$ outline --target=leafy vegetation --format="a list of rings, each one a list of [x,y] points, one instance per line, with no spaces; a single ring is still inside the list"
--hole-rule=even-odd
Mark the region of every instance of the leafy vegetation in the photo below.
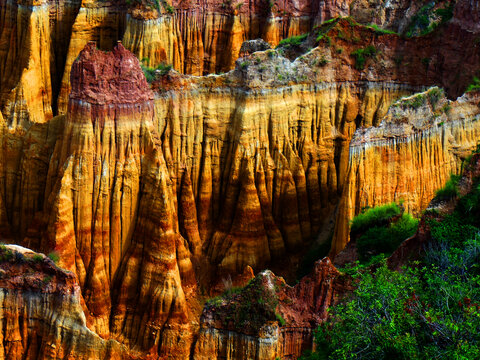
[[[470,92],[480,90],[480,79],[478,77],[474,76],[474,77],[471,84],[469,84],[466,90],[466,92]]]
[[[308,33],[305,34],[294,36],[281,40],[278,46],[281,47],[281,46],[285,47],[292,46],[298,46],[302,44],[307,38],[308,37]]]
[[[458,190],[457,188],[458,182],[460,178],[458,175],[454,175],[452,174],[450,178],[447,182],[444,187],[436,191],[436,199],[441,200],[449,200],[456,197],[458,194]]]
[[[339,20],[339,18],[333,18],[327,21],[326,21],[319,26],[316,30],[317,33],[316,42],[321,42],[319,41],[325,40],[330,47],[331,43],[331,39],[328,33],[337,23]]]
[[[50,252],[47,256],[48,256],[48,258],[52,260],[55,264],[59,261],[60,257],[59,257],[58,253],[54,252]]]
[[[399,35],[394,31],[380,28],[378,25],[373,23],[366,26],[366,27],[371,29],[375,31],[375,34],[380,35],[388,34],[392,34]]]
[[[11,260],[13,257],[13,252],[3,244],[0,244],[0,262],[5,262]]]
[[[396,221],[392,222],[386,226],[377,226],[369,228],[357,241],[357,246],[359,257],[361,262],[367,262],[374,256],[382,254],[388,256],[406,239],[416,233],[418,226],[418,219],[416,219],[409,214],[405,213]]]
[[[376,56],[377,52],[377,49],[372,45],[366,46],[368,47],[358,49],[351,53],[352,56],[355,57],[355,68],[359,70],[360,70],[364,69],[367,58],[371,58]]]
[[[284,325],[285,321],[281,315],[275,312],[279,301],[277,293],[284,284],[276,281],[271,273],[261,273],[254,278],[243,288],[233,288],[226,291],[220,296],[206,302],[206,308],[215,308],[216,314],[227,322],[232,321],[235,327],[244,331],[250,332],[255,331],[267,321],[278,321],[280,325]]]
[[[395,203],[392,203],[368,209],[355,217],[351,223],[351,234],[354,235],[365,232],[372,227],[385,225],[389,223],[393,217],[400,215],[402,211],[400,207]]]
[[[357,264],[343,270],[357,280],[357,287],[351,296],[330,309],[329,320],[317,329],[315,335],[316,351],[305,354],[302,359],[464,359],[480,359],[480,250],[480,181],[476,178],[471,192],[460,199],[453,213],[442,218],[435,212],[430,212],[426,215],[431,231],[431,241],[425,246],[423,258],[398,271],[389,270],[385,261],[373,270]]]
[[[148,67],[149,59],[145,58],[141,60],[141,68],[143,72],[148,83],[152,83],[156,78],[158,72],[161,76],[165,75],[172,69],[172,65],[168,65],[162,63],[155,67]]]
[[[444,95],[444,90],[437,87],[435,87],[428,90],[430,91],[427,92],[427,96],[431,105],[432,105],[433,109],[435,110],[437,104]]]
[[[432,1],[423,6],[415,15],[412,19],[409,25],[405,34],[408,38],[418,34],[422,36],[430,33],[435,30],[438,26],[443,24],[449,21],[453,16],[453,1],[445,8],[441,8],[434,10],[435,5],[435,1]]]

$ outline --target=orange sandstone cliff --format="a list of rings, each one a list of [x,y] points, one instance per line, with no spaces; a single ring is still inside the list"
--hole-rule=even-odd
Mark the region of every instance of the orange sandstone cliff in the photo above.
[[[312,330],[327,316],[326,309],[349,288],[349,281],[326,258],[316,263],[313,272],[292,288],[265,268],[272,267],[289,277],[301,253],[313,242],[328,237],[335,223],[331,257],[343,249],[348,241],[348,222],[361,208],[403,199],[407,210],[417,215],[427,206],[436,189],[461,168],[462,160],[480,139],[478,93],[462,94],[478,69],[478,7],[470,1],[458,0],[453,10],[453,19],[428,35],[408,38],[362,26],[350,18],[321,22],[337,15],[351,15],[363,23],[371,22],[402,32],[421,5],[413,1],[382,1],[268,2],[162,2],[159,10],[144,1],[0,1],[0,240],[21,244],[37,251],[58,253],[60,269],[45,258],[9,245],[2,252],[0,287],[4,295],[3,357],[70,358],[162,358],[293,359],[312,346]],[[238,58],[243,40],[261,37],[274,46],[284,37],[309,32],[298,45],[284,43],[279,47]],[[151,66],[171,63],[175,69],[156,74],[153,84],[146,83],[139,59]],[[241,292],[229,292],[228,280],[245,286],[253,273],[259,273]],[[376,50],[361,64],[353,52],[368,48]],[[227,290],[226,295],[202,305],[222,288]]]

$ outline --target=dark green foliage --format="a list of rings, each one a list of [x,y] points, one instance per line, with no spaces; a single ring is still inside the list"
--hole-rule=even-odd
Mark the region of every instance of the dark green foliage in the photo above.
[[[427,98],[423,93],[419,93],[414,95],[407,99],[404,99],[401,103],[404,108],[407,107],[411,107],[415,109],[417,109],[426,104]]]
[[[454,5],[452,1],[449,6],[445,8],[442,8],[435,10],[435,14],[439,16],[440,16],[441,20],[442,25],[443,24],[449,21],[453,16]]]
[[[477,181],[474,185],[472,191],[468,194],[462,197],[459,201],[457,205],[457,211],[461,216],[464,222],[470,223],[477,227],[480,227],[480,183]]]
[[[141,68],[143,72],[148,83],[152,83],[156,78],[157,74],[157,72],[162,76],[166,75],[172,68],[172,65],[167,65],[162,63],[158,65],[158,66],[154,68],[148,66],[149,60],[148,58],[145,58],[141,60]]]
[[[431,89],[427,92],[427,94],[428,98],[433,109],[435,110],[437,104],[440,99],[444,96],[444,90],[436,87]]]
[[[286,325],[286,321],[284,319],[280,314],[276,313],[275,316],[276,314],[276,319],[278,322],[280,326],[284,326]]]
[[[352,56],[355,57],[355,68],[359,70],[360,70],[364,69],[367,58],[371,58],[376,56],[377,52],[377,49],[372,45],[370,45],[364,48],[358,49],[351,53]]]
[[[329,60],[327,59],[323,56],[318,60],[318,65],[320,66],[324,66],[329,63]]]
[[[143,4],[146,6],[156,10],[160,11],[160,7],[159,0],[126,0],[126,2],[128,5],[137,4]]]
[[[468,92],[480,90],[480,80],[479,78],[475,76],[473,79],[472,83],[467,86],[466,92]]]
[[[398,205],[394,203],[388,204],[369,209],[358,215],[352,220],[351,225],[351,234],[353,235],[365,232],[372,227],[378,226],[382,226],[388,224],[392,218],[401,214],[401,209]]]
[[[447,182],[443,188],[436,191],[436,199],[441,200],[449,200],[456,197],[458,195],[458,191],[457,186],[459,180],[459,176],[455,175],[452,174],[450,178]]]
[[[371,29],[375,31],[375,34],[379,35],[392,34],[399,35],[395,32],[387,29],[383,29],[381,28],[376,24],[370,24],[366,26],[366,27]]]
[[[36,262],[43,262],[43,256],[39,254],[35,254],[32,258],[33,261]]]
[[[13,257],[14,256],[12,250],[8,249],[4,244],[0,244],[0,262],[3,262],[10,261]]]
[[[244,69],[248,68],[249,62],[247,61],[243,61],[240,65],[241,68]]]
[[[330,47],[331,43],[331,39],[328,33],[337,23],[339,20],[339,18],[334,18],[325,22],[317,28],[316,29],[317,38],[316,36],[316,42],[321,42],[319,41],[325,40]]]
[[[406,32],[406,36],[409,37],[413,36],[416,34],[425,35],[430,33],[436,29],[440,25],[444,24],[450,20],[453,16],[453,2],[450,2],[449,6],[435,10],[433,10],[436,2],[432,1],[423,6],[412,19],[412,20]]]
[[[307,38],[308,37],[308,33],[306,34],[305,34],[294,36],[281,40],[278,46],[282,46],[286,47],[291,46],[298,46],[302,44]]]
[[[404,214],[396,221],[391,223],[387,226],[376,226],[368,229],[357,241],[357,248],[361,262],[367,262],[372,256],[383,254],[389,255],[406,239],[416,233],[418,226],[418,220],[414,218],[409,214]]]
[[[59,256],[56,252],[51,252],[47,255],[49,259],[50,259],[55,263],[57,263],[58,262],[60,257]]]
[[[479,275],[473,273],[466,279],[460,279],[455,274],[439,272],[434,263],[422,268],[412,268],[399,272],[391,271],[384,265],[372,273],[366,271],[359,274],[359,284],[351,300],[334,308],[331,314],[331,319],[317,330],[316,335],[317,348],[322,350],[324,359],[476,359],[480,354],[480,334],[477,330],[480,325],[480,308],[477,303],[480,299],[480,287],[474,285],[480,281]],[[304,359],[318,359],[323,357],[308,356]]]

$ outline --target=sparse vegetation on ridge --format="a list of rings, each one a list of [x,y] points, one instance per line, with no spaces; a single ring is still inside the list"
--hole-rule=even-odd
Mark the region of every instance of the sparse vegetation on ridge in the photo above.
[[[156,78],[158,72],[161,76],[168,74],[167,73],[172,69],[172,65],[168,65],[162,63],[155,67],[150,67],[148,66],[149,60],[148,58],[143,58],[140,65],[143,72],[148,83],[152,83]]]
[[[355,69],[360,70],[364,69],[366,62],[367,58],[371,58],[375,57],[378,51],[377,50],[373,45],[370,45],[364,48],[358,49],[351,53],[351,54],[355,59]]]
[[[298,46],[302,44],[307,38],[308,37],[308,33],[304,34],[295,36],[292,36],[288,38],[282,39],[279,43],[278,47],[293,46]]]
[[[470,92],[480,90],[480,79],[476,76],[474,76],[472,81],[473,82],[469,84],[466,90],[466,92]]]

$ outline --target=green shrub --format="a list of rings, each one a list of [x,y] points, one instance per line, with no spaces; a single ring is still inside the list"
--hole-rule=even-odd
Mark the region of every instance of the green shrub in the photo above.
[[[298,46],[302,44],[306,39],[308,37],[308,33],[305,34],[294,36],[281,40],[278,46]]]
[[[3,244],[0,244],[0,262],[4,262],[9,261],[14,257],[13,252]]]
[[[431,104],[433,109],[435,110],[437,104],[440,99],[444,96],[444,90],[436,87],[435,88],[431,88],[427,93],[430,103]]]
[[[449,200],[456,197],[458,195],[458,191],[457,186],[459,180],[459,176],[455,175],[452,174],[450,178],[446,183],[444,187],[436,191],[436,199],[441,200]]]
[[[48,256],[48,258],[52,260],[55,264],[56,263],[58,262],[60,258],[58,254],[59,253],[54,252],[50,252],[47,256]]]
[[[275,312],[276,319],[278,322],[280,326],[284,326],[286,325],[286,321],[285,320],[281,315],[282,314],[276,313]]]
[[[478,77],[474,76],[472,83],[467,86],[466,92],[470,92],[480,90],[480,79]]]
[[[409,214],[402,214],[399,220],[390,224],[389,226],[376,226],[368,229],[364,234],[359,237],[356,244],[360,260],[363,262],[367,262],[373,256],[381,254],[390,255],[403,241],[416,233],[418,226],[418,220],[414,218]]]
[[[172,65],[163,64],[163,63],[159,64],[158,66],[153,68],[148,66],[149,60],[148,58],[143,58],[141,61],[141,68],[143,72],[148,83],[152,83],[156,78],[157,72],[159,72],[161,76],[165,75],[172,69]]]
[[[352,220],[351,225],[351,234],[353,235],[361,233],[367,230],[372,227],[386,225],[392,218],[401,214],[402,210],[398,205],[394,203],[383,205],[368,209],[364,212],[358,215]]]
[[[368,26],[367,24],[367,28],[374,30],[377,35],[392,34],[398,35],[395,31],[387,30],[389,29],[384,29],[380,28],[377,24],[369,24]]]
[[[355,59],[355,68],[359,70],[360,70],[364,69],[367,58],[375,57],[377,53],[377,49],[372,45],[370,45],[364,48],[358,49],[351,53],[351,54]]]
[[[453,16],[453,2],[451,2],[449,6],[445,8],[440,8],[436,10],[435,9],[435,14],[439,16],[440,16],[442,24],[448,22]]]
[[[43,262],[43,256],[39,254],[35,254],[32,258],[33,261],[36,262]]]
[[[244,61],[241,63],[240,64],[241,69],[245,69],[248,68],[249,64],[249,63],[248,61]]]

